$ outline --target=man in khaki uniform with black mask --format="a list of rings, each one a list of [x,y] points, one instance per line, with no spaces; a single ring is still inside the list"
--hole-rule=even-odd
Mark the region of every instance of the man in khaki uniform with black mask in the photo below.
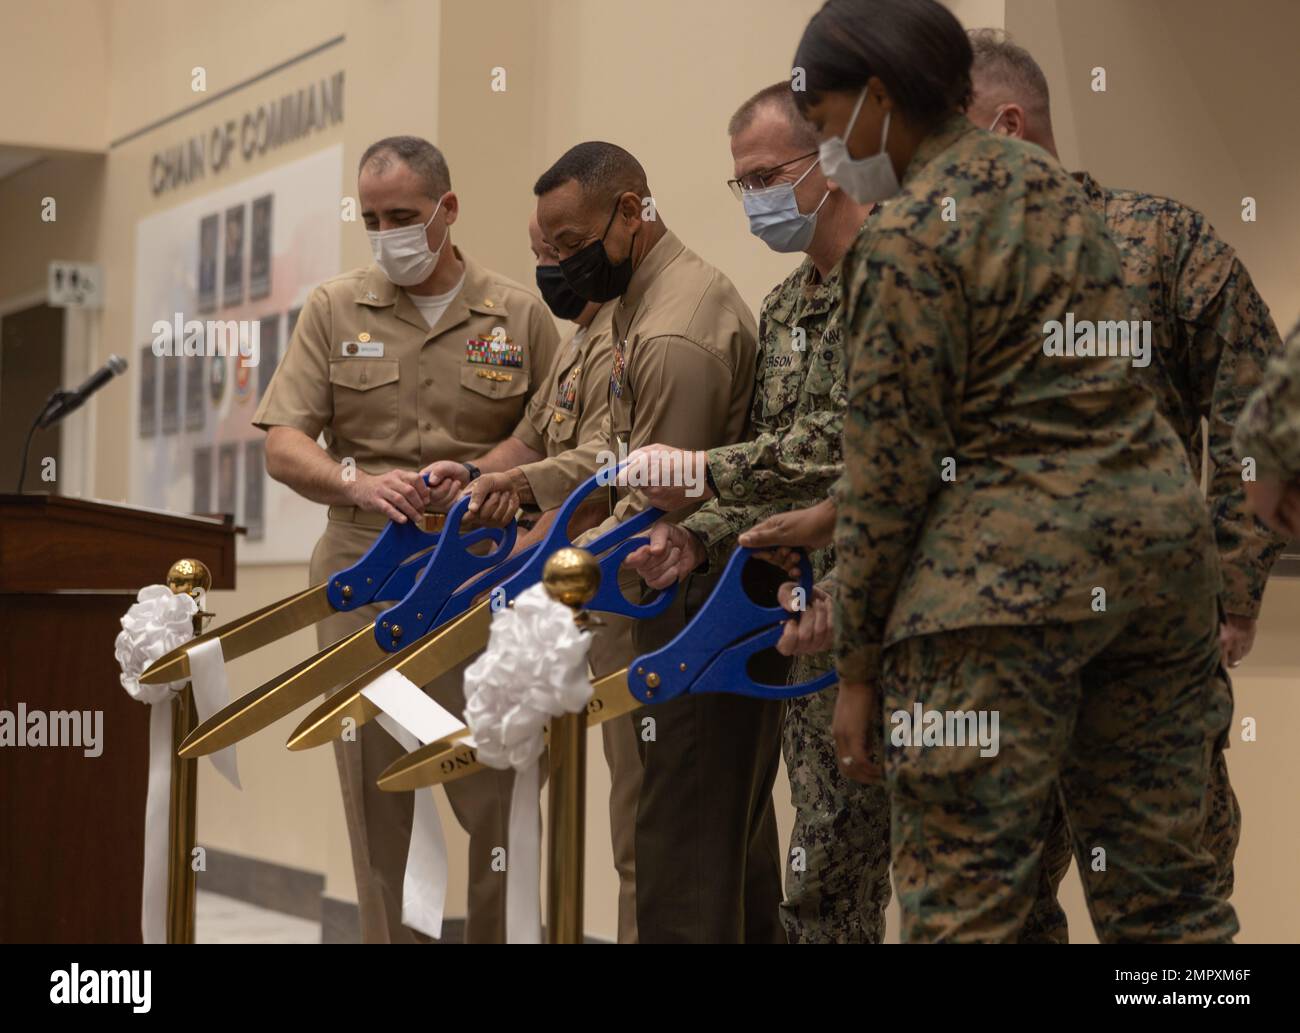
[[[604,449],[615,454],[655,442],[699,450],[745,438],[757,359],[754,317],[727,278],[684,246],[656,211],[641,164],[628,152],[610,143],[587,142],[570,149],[536,182],[537,216],[546,241],[556,249],[565,280],[578,296],[610,306],[613,349]],[[641,942],[785,942],[778,916],[781,870],[771,790],[779,758],[781,705],[719,694],[671,700],[634,716],[644,766],[635,822],[637,930]],[[696,611],[717,579],[715,574],[686,580],[672,606],[661,617],[636,622],[623,663],[670,640]],[[605,528],[645,507],[644,498],[634,491],[617,499]],[[785,670],[763,673],[765,682],[784,681]],[[772,600],[781,578],[774,568],[769,586]]]
[[[462,462],[438,461],[427,468],[435,508],[446,508],[463,489],[471,494],[470,510],[489,522],[500,523],[523,506],[540,510],[544,514],[531,531],[518,537],[517,550],[543,537],[553,515],[569,494],[598,469],[598,453],[605,448],[611,357],[611,317],[614,306],[588,301],[572,291],[560,270],[558,253],[543,240],[535,215],[529,223],[530,244],[537,261],[536,283],[554,316],[575,323],[575,331],[563,346],[512,436],[472,463],[482,474],[471,481],[470,471]],[[641,782],[641,764],[632,716],[626,716],[601,724],[605,754],[611,777],[610,814],[612,847],[619,878],[618,943],[637,943],[634,842],[636,809]],[[592,641],[589,659],[594,677],[625,667],[631,646],[631,618],[602,613]],[[570,537],[600,522],[608,513],[607,505],[583,508],[570,524]],[[634,587],[640,579],[630,572],[629,585]]]
[[[508,436],[522,417],[559,344],[554,322],[536,295],[468,259],[449,240],[459,207],[444,157],[431,143],[415,137],[391,137],[370,145],[359,164],[358,195],[376,263],[325,282],[308,297],[287,351],[253,420],[267,432],[267,472],[308,498],[330,506],[328,525],[313,554],[309,576],[313,584],[359,559],[388,521],[418,520],[431,499],[418,471],[436,459],[467,461]],[[380,773],[404,751],[376,722],[358,728],[356,741],[335,743],[365,942],[419,942],[427,939],[401,924],[401,895],[413,813],[412,794],[382,793],[375,784]],[[492,850],[505,845],[512,772],[486,771],[445,787],[458,820],[470,835],[467,942],[504,941],[505,873],[492,870]],[[321,647],[372,621],[383,605],[329,618],[317,626]],[[465,705],[459,668],[425,688],[446,708],[460,715]]]

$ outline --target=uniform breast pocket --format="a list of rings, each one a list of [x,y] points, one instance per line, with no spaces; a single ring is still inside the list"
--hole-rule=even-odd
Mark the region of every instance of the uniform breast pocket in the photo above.
[[[460,384],[455,421],[456,435],[460,440],[477,443],[496,443],[508,436],[518,423],[526,406],[529,378],[528,370],[520,368],[509,368],[467,363],[460,368]]]
[[[792,408],[798,400],[803,384],[803,372],[801,367],[797,365],[783,367],[769,364],[759,388],[761,399],[761,413],[767,421],[775,421],[788,409]]]
[[[380,444],[388,442],[397,432],[399,407],[399,363],[397,359],[366,359],[348,358],[330,361],[329,372],[334,410],[333,427],[336,434],[347,441]]]
[[[555,451],[563,451],[574,446],[578,418],[577,412],[567,410],[553,404],[549,413],[546,433],[549,440],[559,446]]]
[[[834,350],[824,347],[810,357],[807,372],[804,378],[803,390],[814,396],[829,396],[832,392],[835,382],[840,375],[838,355]]]

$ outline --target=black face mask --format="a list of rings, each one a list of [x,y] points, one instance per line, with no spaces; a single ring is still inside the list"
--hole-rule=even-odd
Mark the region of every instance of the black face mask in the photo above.
[[[603,242],[618,210],[618,200],[600,238],[560,262],[559,266],[567,283],[577,295],[586,300],[603,304],[620,296],[626,291],[633,274],[631,250],[624,261],[616,265],[611,262],[605,249]]]
[[[556,317],[565,320],[575,320],[585,307],[588,302],[573,290],[558,265],[537,265],[536,270],[536,282],[543,299]]]

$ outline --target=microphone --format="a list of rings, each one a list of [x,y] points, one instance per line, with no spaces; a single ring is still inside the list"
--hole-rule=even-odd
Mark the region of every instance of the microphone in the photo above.
[[[125,371],[128,365],[126,360],[116,355],[111,355],[106,363],[72,392],[57,391],[50,403],[38,418],[37,425],[38,429],[46,429],[58,422],[82,406],[89,397],[104,386],[109,380]]]

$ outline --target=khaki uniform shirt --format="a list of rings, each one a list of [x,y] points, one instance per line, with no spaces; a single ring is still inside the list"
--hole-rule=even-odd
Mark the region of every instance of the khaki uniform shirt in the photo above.
[[[685,247],[670,230],[657,242],[636,269],[623,298],[611,303],[613,355],[607,386],[609,410],[602,424],[601,448],[614,455],[656,442],[693,451],[741,441],[747,437],[749,408],[754,385],[757,345],[754,318],[730,280]],[[590,655],[593,672],[600,674],[627,664],[642,648],[634,639],[644,634],[659,638],[685,621],[687,590],[680,590],[672,607],[655,619],[634,622],[614,615],[601,615],[607,626],[593,641]],[[646,507],[642,494],[611,488],[611,518],[579,539],[582,543]],[[639,577],[626,571],[620,579],[625,595],[636,599]]]
[[[597,470],[597,453],[606,446],[601,429],[608,412],[608,387],[612,353],[610,333],[612,305],[603,305],[587,328],[579,327],[558,351],[555,360],[512,435],[546,458],[521,466],[535,499],[537,508],[543,511],[557,508],[573,490]]]
[[[748,438],[749,411],[755,382],[757,335],[754,317],[729,279],[683,245],[669,230],[642,260],[622,298],[612,304],[613,357],[609,382],[609,409],[605,447],[618,456],[654,442],[688,450],[706,450]],[[619,522],[646,507],[643,496],[634,491],[618,500],[612,512]]]
[[[558,348],[558,333],[549,311],[535,294],[456,252],[466,265],[461,289],[432,329],[404,290],[391,283],[376,265],[333,277],[313,291],[304,306],[286,352],[252,420],[257,427],[291,426],[314,438],[323,433],[327,452],[337,461],[352,457],[361,470],[377,474],[393,468],[418,469],[436,460],[470,460],[512,434]]]
[[[1110,615],[1164,605],[1191,592],[1218,592],[1218,564],[1206,509],[1182,444],[1127,357],[1059,354],[1047,344],[1047,325],[1072,313],[1077,326],[1127,319],[1132,308],[1116,250],[1101,218],[1059,164],[1034,145],[979,131],[963,117],[953,116],[921,142],[903,178],[901,192],[883,205],[871,230],[857,239],[846,285],[845,334],[849,365],[837,531],[837,664],[843,680],[876,681],[882,647],[909,637],[973,626],[1064,622],[1096,619],[1100,588]]]

